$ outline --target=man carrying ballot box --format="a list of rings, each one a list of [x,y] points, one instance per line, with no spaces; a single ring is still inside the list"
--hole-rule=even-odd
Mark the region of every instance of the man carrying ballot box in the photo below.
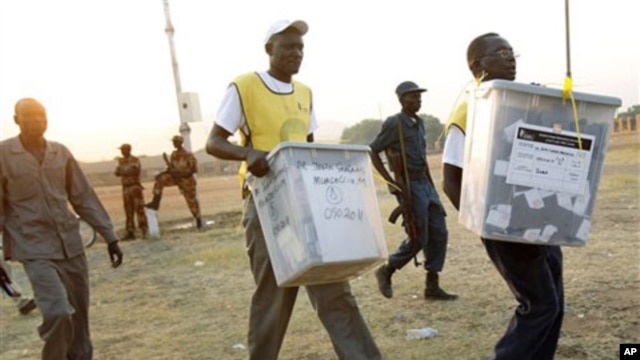
[[[563,318],[564,302],[562,271],[562,252],[559,246],[536,245],[508,242],[483,238],[482,241],[489,257],[509,287],[519,304],[505,333],[495,346],[494,354],[487,359],[549,360],[554,358]],[[487,33],[476,38],[468,45],[467,58],[469,68],[478,82],[496,79],[514,80],[516,72],[515,56],[509,42],[495,33]],[[445,193],[458,210],[460,205],[467,112],[467,103],[465,102],[456,107],[446,127],[446,140],[443,153],[443,172]]]
[[[243,180],[247,170],[256,177],[262,177],[270,171],[266,157],[268,152],[284,141],[313,142],[313,131],[318,127],[312,105],[310,88],[291,78],[297,73],[302,62],[304,45],[302,37],[308,30],[308,25],[303,21],[292,21],[282,20],[273,24],[268,30],[264,45],[270,60],[269,71],[253,72],[238,76],[228,88],[217,114],[216,121],[205,146],[208,153],[222,159],[244,161],[240,171],[244,202],[243,224],[245,231],[247,250],[256,286],[251,302],[248,341],[251,360],[277,360],[295,302],[299,287],[278,287],[276,281],[258,216],[251,194]],[[382,358],[377,346],[361,314],[348,282],[344,281],[336,283],[305,286],[312,305],[330,336],[335,351],[340,359],[359,360],[373,360]],[[227,139],[237,131],[241,133],[241,146],[234,145]]]

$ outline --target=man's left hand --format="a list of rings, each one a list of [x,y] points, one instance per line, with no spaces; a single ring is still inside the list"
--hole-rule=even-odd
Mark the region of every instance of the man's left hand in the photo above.
[[[120,248],[119,249],[118,241],[115,241],[108,244],[108,251],[109,255],[112,265],[113,269],[118,267],[122,264],[123,258],[123,254]]]

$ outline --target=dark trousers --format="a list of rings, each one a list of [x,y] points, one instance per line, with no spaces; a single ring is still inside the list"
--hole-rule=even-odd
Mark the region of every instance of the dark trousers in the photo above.
[[[45,343],[42,352],[42,360],[59,360],[63,359],[76,360],[92,360],[93,349],[90,337],[89,324],[89,280],[86,256],[82,254],[69,259],[59,260],[50,260],[40,259],[23,261],[24,268],[28,276],[32,286],[36,304],[42,315],[43,321],[38,330],[40,336]]]
[[[557,346],[564,313],[564,296],[562,274],[562,250],[557,246],[533,245],[482,239],[488,255],[509,287],[515,298],[519,303],[505,333],[495,346],[494,359],[540,360],[553,359]]]
[[[425,258],[424,266],[426,270],[440,272],[443,268],[445,262],[448,238],[448,232],[445,218],[446,214],[436,191],[426,178],[424,180],[412,181],[411,184],[412,202],[419,243],[415,243],[408,238],[403,241],[396,251],[396,252],[390,255],[388,262],[391,267],[395,269],[400,269],[403,267],[422,250]]]
[[[251,301],[248,342],[251,360],[277,360],[293,309],[299,288],[295,287],[278,287],[269,257],[264,236],[252,198],[248,197],[245,201],[245,211],[243,223],[246,232],[247,248],[256,288]],[[306,291],[312,306],[328,333],[338,358],[344,360],[379,360],[383,358],[361,314],[348,282],[344,281],[336,283],[306,286]]]

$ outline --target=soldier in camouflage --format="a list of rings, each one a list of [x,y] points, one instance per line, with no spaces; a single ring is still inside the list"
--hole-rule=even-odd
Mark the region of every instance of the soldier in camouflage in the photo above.
[[[167,169],[156,176],[153,191],[153,200],[145,206],[156,211],[159,209],[163,188],[167,186],[177,186],[184,197],[193,216],[196,220],[196,225],[198,229],[202,229],[202,223],[199,204],[196,193],[196,181],[195,174],[197,171],[197,161],[194,155],[183,147],[183,136],[177,135],[172,138],[173,145],[175,149],[171,154],[170,159],[167,159],[166,154],[162,154],[167,164]]]
[[[136,238],[135,234],[134,213],[137,214],[138,226],[142,233],[142,237],[146,236],[148,229],[148,223],[144,208],[144,200],[143,187],[140,181],[141,165],[139,159],[131,154],[131,144],[124,144],[119,147],[123,156],[118,158],[118,165],[115,171],[116,176],[121,177],[121,181],[123,190],[123,199],[126,218],[126,229],[127,233],[123,240],[132,240]]]

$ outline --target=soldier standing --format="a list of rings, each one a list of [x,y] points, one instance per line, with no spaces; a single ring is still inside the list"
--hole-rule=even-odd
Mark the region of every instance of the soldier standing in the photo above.
[[[137,237],[135,235],[134,212],[137,216],[138,226],[142,233],[142,238],[146,237],[148,229],[148,223],[144,208],[144,198],[143,187],[140,181],[141,165],[139,159],[131,154],[131,144],[121,144],[120,149],[122,156],[118,158],[118,165],[115,171],[115,175],[121,178],[123,193],[123,200],[126,218],[126,229],[127,233],[123,240],[133,240]]]
[[[187,203],[189,209],[196,220],[196,228],[202,229],[202,223],[199,205],[196,194],[196,185],[195,173],[197,173],[197,161],[194,155],[183,147],[183,136],[177,135],[172,138],[173,145],[175,149],[168,160],[166,153],[162,153],[168,168],[156,176],[153,191],[153,200],[145,206],[156,211],[159,209],[163,188],[166,186],[178,186]]]

